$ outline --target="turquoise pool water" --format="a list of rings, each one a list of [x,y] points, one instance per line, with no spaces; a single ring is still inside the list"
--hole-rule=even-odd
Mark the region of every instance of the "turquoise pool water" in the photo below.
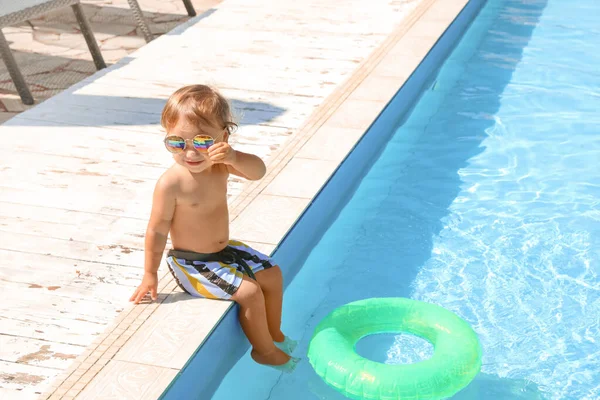
[[[600,399],[600,147],[600,23],[600,4],[595,0],[579,0],[576,7],[567,0],[489,0],[407,119],[403,122],[340,213],[305,260],[304,265],[286,290],[284,304],[284,332],[301,340],[297,353],[305,358],[293,375],[283,375],[253,363],[246,353],[225,378],[213,399],[343,399],[316,376],[305,356],[314,327],[331,310],[350,301],[371,297],[400,296],[436,303],[460,315],[475,327],[484,349],[482,373],[453,399]],[[430,345],[399,335],[361,343],[359,351],[385,363],[417,362],[430,354]]]

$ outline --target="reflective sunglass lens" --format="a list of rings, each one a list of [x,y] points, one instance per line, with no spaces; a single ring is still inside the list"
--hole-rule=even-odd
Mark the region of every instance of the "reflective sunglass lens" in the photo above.
[[[183,151],[185,147],[185,142],[182,138],[176,137],[171,137],[171,136],[166,138],[164,142],[167,149],[169,151],[173,153],[177,153]]]
[[[206,136],[198,135],[193,138],[193,144],[196,149],[201,150],[208,150],[208,148],[214,144],[214,140],[211,136]]]

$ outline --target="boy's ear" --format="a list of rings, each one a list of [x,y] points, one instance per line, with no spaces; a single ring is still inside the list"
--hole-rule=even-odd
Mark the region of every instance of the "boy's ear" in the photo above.
[[[223,140],[224,142],[228,142],[229,137],[229,133],[227,129],[224,130]]]

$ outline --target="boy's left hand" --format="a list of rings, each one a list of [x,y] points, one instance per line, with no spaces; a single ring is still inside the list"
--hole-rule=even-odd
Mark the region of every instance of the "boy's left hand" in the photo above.
[[[236,161],[236,152],[228,143],[224,142],[220,142],[213,145],[208,148],[208,154],[209,158],[213,163],[218,164],[216,163],[232,164]]]

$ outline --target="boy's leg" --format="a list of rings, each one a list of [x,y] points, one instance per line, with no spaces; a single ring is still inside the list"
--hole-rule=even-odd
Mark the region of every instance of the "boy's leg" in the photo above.
[[[279,342],[283,342],[285,337],[281,330],[282,300],[283,302],[283,280],[282,273],[278,265],[261,271],[256,273],[256,279],[264,295],[267,321],[270,334],[274,341]]]
[[[265,308],[265,297],[259,285],[254,281],[245,276],[240,286],[231,299],[237,302],[240,306],[239,320],[243,330],[251,344],[253,349],[251,354],[254,360],[261,364],[280,365],[287,363],[290,359],[288,355],[275,346],[272,339],[267,321],[267,312]]]

